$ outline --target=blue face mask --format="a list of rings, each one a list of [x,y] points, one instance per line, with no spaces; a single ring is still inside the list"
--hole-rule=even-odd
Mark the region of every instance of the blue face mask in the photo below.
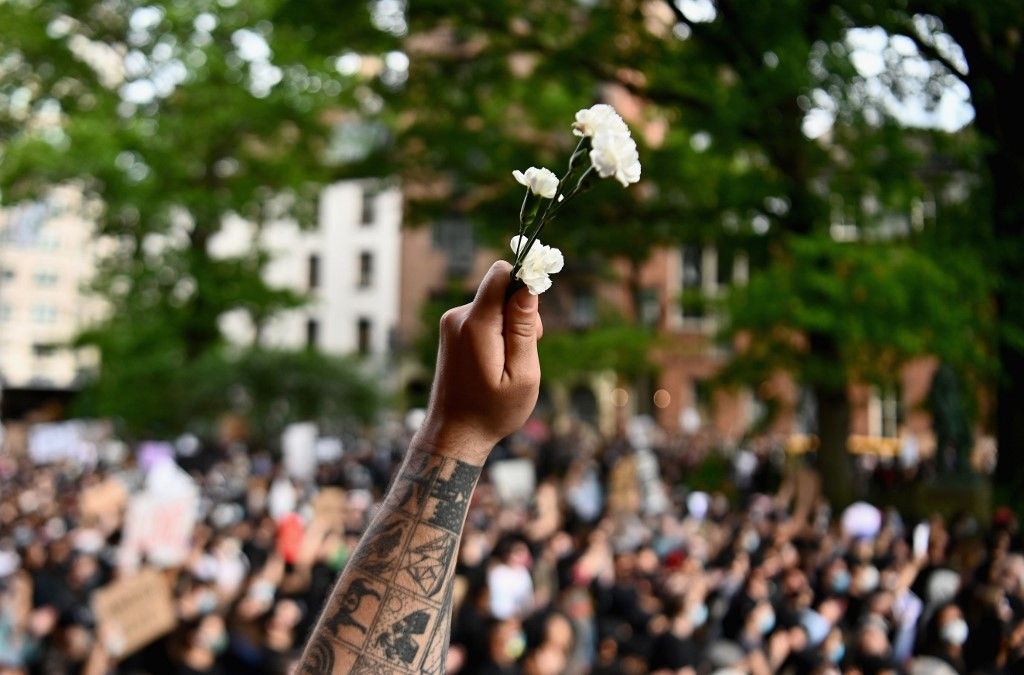
[[[849,589],[851,580],[849,572],[845,570],[841,570],[833,576],[831,585],[833,590],[834,591],[841,594],[846,593]]]
[[[689,617],[692,625],[695,630],[699,628],[705,624],[708,618],[709,611],[705,604],[701,604],[694,607],[690,612]]]
[[[845,655],[845,644],[839,641],[833,648],[829,650],[828,659],[834,664],[839,664],[843,659]]]
[[[763,636],[771,632],[775,625],[776,619],[775,614],[773,610],[770,610],[763,615],[760,621],[759,628]]]

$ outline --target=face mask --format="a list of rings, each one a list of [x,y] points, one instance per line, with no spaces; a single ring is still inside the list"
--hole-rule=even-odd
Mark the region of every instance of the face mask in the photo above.
[[[940,635],[943,640],[951,645],[960,646],[965,643],[969,632],[968,625],[964,619],[960,618],[941,626]]]
[[[215,654],[222,654],[226,649],[228,645],[228,637],[226,633],[221,632],[214,638],[206,640],[206,647]]]
[[[759,628],[763,636],[771,632],[775,625],[776,619],[775,614],[773,610],[768,610],[762,617],[760,621]]]
[[[520,630],[512,638],[508,640],[505,646],[506,656],[514,660],[518,660],[525,651],[526,643],[525,636]]]
[[[845,655],[845,644],[839,641],[833,648],[829,650],[828,658],[832,664],[839,664],[843,659]]]
[[[261,580],[254,583],[249,592],[251,597],[259,601],[268,603],[274,600],[276,589],[274,584],[270,582]]]
[[[742,542],[743,547],[748,553],[752,553],[757,550],[760,545],[760,538],[758,534],[754,532],[749,532],[744,535]]]
[[[689,618],[694,629],[698,629],[706,623],[709,614],[707,606],[704,604],[700,604],[693,608],[690,612]]]
[[[206,614],[213,612],[216,608],[218,603],[216,595],[211,591],[204,591],[201,595],[198,601],[197,606],[199,613]]]
[[[877,589],[880,581],[880,573],[873,565],[864,569],[861,574],[859,582],[859,586],[862,593],[870,593]]]
[[[848,591],[850,584],[850,574],[845,570],[841,570],[833,575],[832,581],[831,583],[833,591],[837,593],[843,594]]]

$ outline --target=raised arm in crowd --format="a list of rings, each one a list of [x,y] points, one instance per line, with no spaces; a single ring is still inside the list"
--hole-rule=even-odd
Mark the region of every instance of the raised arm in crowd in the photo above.
[[[490,268],[471,303],[450,310],[442,317],[437,369],[426,420],[408,448],[404,463],[381,507],[341,575],[306,646],[299,670],[301,674],[443,672],[449,640],[455,563],[467,510],[482,467],[494,444],[523,425],[537,401],[540,379],[537,345],[543,330],[538,311],[538,299],[523,289],[504,302],[511,266],[499,261]]]

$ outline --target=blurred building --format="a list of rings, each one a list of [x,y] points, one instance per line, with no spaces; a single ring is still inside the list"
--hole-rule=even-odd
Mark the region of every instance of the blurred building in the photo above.
[[[782,373],[754,388],[724,388],[713,385],[713,377],[727,362],[731,351],[714,338],[720,319],[708,307],[732,285],[745,283],[751,270],[744,252],[722,250],[710,245],[685,245],[657,248],[637,270],[620,260],[613,263],[615,274],[600,279],[569,267],[556,277],[556,284],[542,297],[541,308],[546,333],[584,331],[597,325],[602,310],[610,308],[630,321],[651,327],[658,336],[650,356],[655,375],[648,380],[625,381],[610,373],[595,373],[564,382],[544,381],[539,408],[557,420],[580,419],[611,433],[636,414],[651,415],[665,430],[705,436],[713,442],[734,442],[754,427],[783,436],[813,432],[815,412],[812,400],[791,378]],[[453,220],[402,232],[401,306],[398,327],[399,343],[408,349],[424,331],[425,308],[432,302],[468,302],[475,282],[501,253],[476,246],[469,223]],[[925,357],[903,367],[899,386],[886,389],[865,385],[850,386],[851,434],[895,437],[904,429],[926,437],[931,418],[922,409],[937,362]],[[423,404],[432,374],[407,361],[402,374],[407,402]]]
[[[242,345],[257,342],[266,346],[290,348],[311,347],[333,355],[356,354],[382,361],[389,353],[394,329],[398,321],[402,198],[398,187],[375,180],[350,180],[327,186],[320,197],[316,227],[304,229],[291,219],[267,224],[257,233],[254,225],[235,217],[209,243],[213,255],[231,256],[247,251],[255,237],[270,257],[264,276],[270,285],[309,295],[310,301],[301,308],[280,313],[257,330],[242,312],[225,316],[220,326],[228,338]]]
[[[56,189],[44,199],[0,211],[0,382],[5,416],[65,400],[87,370],[96,364],[96,355],[92,350],[72,349],[70,342],[79,330],[97,315],[102,306],[83,292],[94,271],[98,253],[91,223],[85,215],[81,195],[73,189]]]

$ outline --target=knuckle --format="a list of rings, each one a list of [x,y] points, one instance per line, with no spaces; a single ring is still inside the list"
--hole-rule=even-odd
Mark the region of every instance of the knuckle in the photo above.
[[[493,263],[492,268],[496,272],[500,274],[506,274],[510,273],[512,269],[512,265],[505,260],[499,259]]]
[[[453,308],[448,310],[441,316],[440,325],[442,332],[453,333],[457,331],[460,325],[461,314],[458,308]]]
[[[508,329],[514,335],[524,338],[534,338],[537,334],[537,327],[533,320],[525,321],[519,320],[509,321]]]

